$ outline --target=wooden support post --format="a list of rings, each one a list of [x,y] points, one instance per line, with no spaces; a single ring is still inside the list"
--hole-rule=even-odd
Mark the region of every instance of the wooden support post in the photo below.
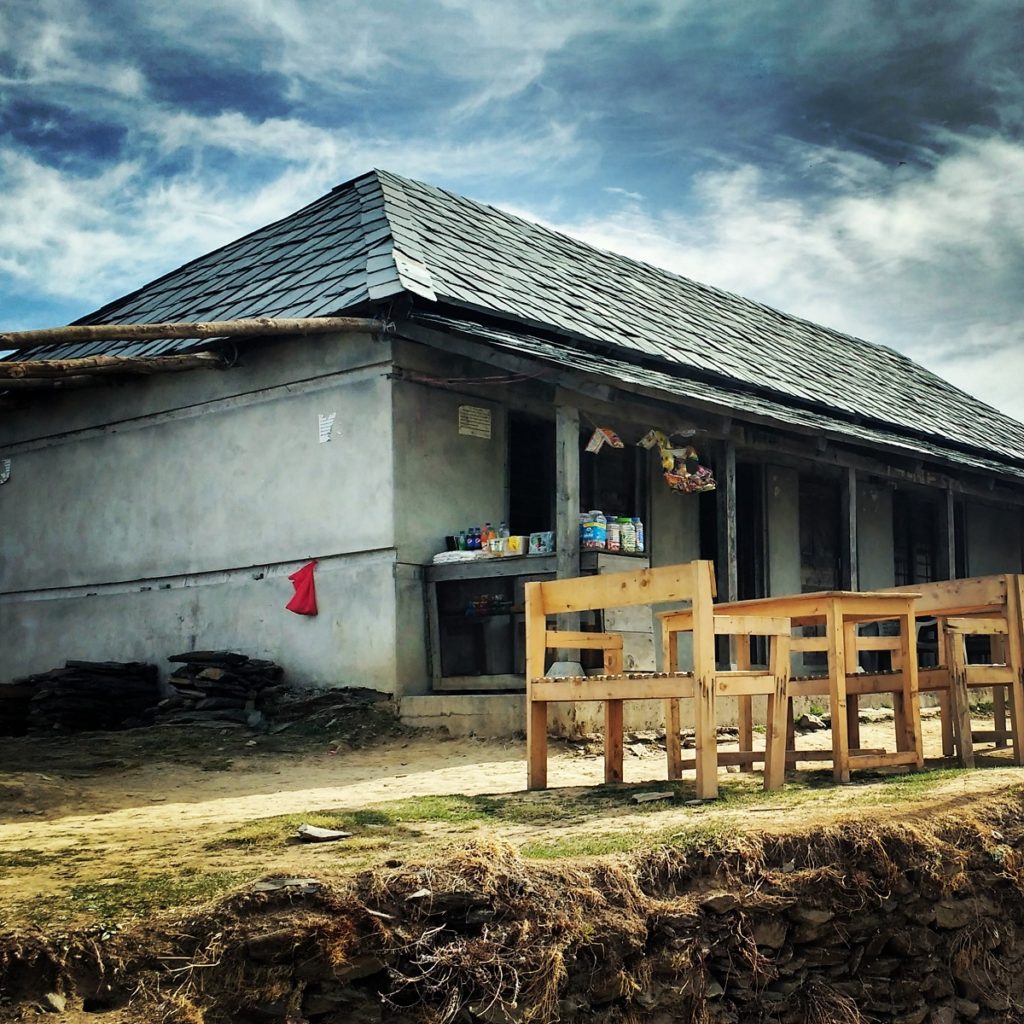
[[[558,579],[580,576],[579,514],[580,508],[580,420],[578,408],[560,402],[556,407],[556,570]],[[579,613],[571,613],[558,616],[558,629],[576,631],[579,627]],[[558,651],[557,660],[573,660],[567,651]]]
[[[842,588],[854,591],[859,590],[858,528],[857,519],[858,494],[857,489],[857,470],[851,467],[847,469],[842,485],[841,551],[842,575]]]
[[[736,469],[736,459],[735,444],[727,441],[721,447],[717,477],[718,556],[716,568],[718,597],[719,603],[738,600]]]
[[[940,531],[938,558],[939,578],[949,580],[956,579],[956,548],[955,525],[955,502],[952,490],[947,488],[945,492],[944,513],[945,511],[943,527]]]

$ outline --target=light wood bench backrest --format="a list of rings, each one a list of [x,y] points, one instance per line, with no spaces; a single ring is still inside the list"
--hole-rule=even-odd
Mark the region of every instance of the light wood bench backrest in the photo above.
[[[713,601],[715,592],[713,562],[704,560],[678,565],[633,571],[540,582],[530,582],[525,585],[527,678],[528,694],[531,681],[544,675],[546,650],[556,646],[575,647],[580,634],[565,632],[564,642],[559,643],[559,632],[546,629],[547,616],[634,606],[675,602],[690,602],[694,617],[695,651],[695,669],[714,671]],[[610,636],[600,634],[606,642],[593,645],[611,649]],[[621,658],[621,643],[618,647]]]
[[[709,561],[695,561],[687,564],[549,581],[528,583],[525,588],[528,607],[537,608],[545,615],[684,601],[700,603],[700,591],[710,587],[710,597],[714,597],[713,563]]]
[[[1010,578],[1004,574],[915,584],[902,587],[886,588],[886,591],[901,592],[912,592],[918,595],[915,605],[916,615],[949,615],[975,613],[1005,608],[1007,601],[1008,586]]]

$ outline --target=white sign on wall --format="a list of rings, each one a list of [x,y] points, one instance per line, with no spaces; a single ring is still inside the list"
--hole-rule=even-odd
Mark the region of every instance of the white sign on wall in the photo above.
[[[476,437],[490,440],[492,435],[492,417],[490,408],[461,405],[459,409],[458,430],[460,435]]]
[[[329,414],[318,414],[318,434],[320,443],[325,443],[332,440],[333,429],[336,417],[336,413],[333,412]]]

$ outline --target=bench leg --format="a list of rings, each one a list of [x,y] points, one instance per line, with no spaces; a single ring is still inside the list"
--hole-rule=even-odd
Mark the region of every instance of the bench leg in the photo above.
[[[1005,687],[998,685],[992,688],[993,696],[995,747],[999,749],[1006,748],[1008,744],[1006,693]]]
[[[764,779],[764,790],[778,790],[784,785],[786,764],[787,707],[789,703],[786,697],[786,681],[782,679],[777,682],[775,694],[768,697],[766,723]]]
[[[667,764],[667,779],[672,780],[682,779],[682,762],[680,705],[678,697],[664,700]]]
[[[544,790],[547,786],[547,702],[530,702],[527,715],[527,789],[532,790]]]
[[[795,770],[797,761],[796,755],[795,732],[795,722],[793,704],[793,698],[787,698],[786,703],[786,741],[785,739],[787,753],[786,760],[786,770]]]
[[[751,751],[753,747],[753,729],[752,696],[739,696],[738,701],[738,720],[739,730],[738,735],[739,747],[740,751]],[[748,761],[740,766],[741,772],[754,772],[753,762]]]
[[[714,678],[712,674],[695,678],[696,760],[696,796],[701,799],[716,799],[718,795],[718,781],[717,726],[715,709]]]
[[[623,779],[623,700],[607,700],[605,704],[605,783],[621,783]]]
[[[953,713],[953,725],[958,751],[958,760],[961,766],[967,768],[974,768],[975,764],[967,684],[966,660],[964,639],[963,635],[947,633],[947,661],[950,677],[950,696]]]
[[[853,694],[847,694],[847,725],[848,741],[851,749],[860,748],[859,695]]]
[[[940,714],[943,758],[951,758],[955,755],[954,733],[949,690],[941,690],[938,695]]]

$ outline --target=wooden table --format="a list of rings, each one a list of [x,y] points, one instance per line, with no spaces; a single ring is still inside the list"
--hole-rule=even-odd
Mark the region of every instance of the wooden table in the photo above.
[[[916,592],[865,592],[831,591],[755,599],[714,605],[715,614],[786,617],[794,627],[824,627],[824,637],[793,637],[791,647],[794,652],[820,651],[827,655],[827,672],[822,678],[795,678],[789,683],[788,697],[828,695],[831,710],[833,774],[837,781],[849,782],[851,770],[901,765],[924,766],[919,707],[915,608]],[[871,676],[877,692],[893,692],[897,752],[851,754],[847,710],[847,676],[858,673],[857,655],[862,650],[892,650],[900,667],[898,672]],[[898,635],[890,637],[859,637],[857,627],[865,623],[892,621],[898,624]],[[660,613],[659,617],[667,636],[688,626],[689,611]]]

